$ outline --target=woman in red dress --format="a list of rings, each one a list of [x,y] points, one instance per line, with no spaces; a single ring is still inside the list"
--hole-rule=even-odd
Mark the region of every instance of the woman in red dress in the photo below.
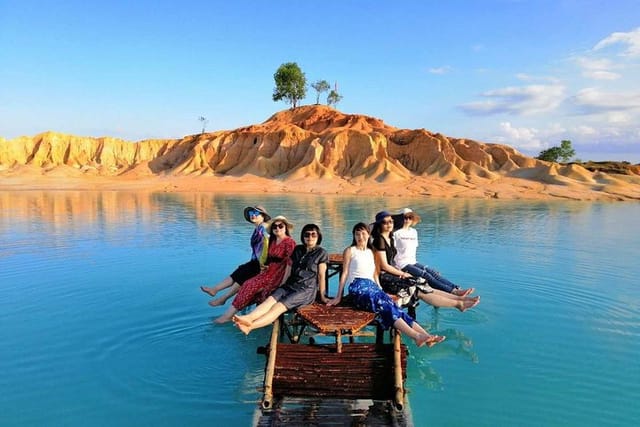
[[[244,282],[234,299],[230,308],[221,316],[216,319],[215,323],[229,322],[238,311],[254,303],[260,303],[282,284],[287,280],[291,269],[291,256],[296,245],[295,240],[289,236],[293,226],[284,216],[276,216],[271,221],[268,255],[264,270],[256,276]]]

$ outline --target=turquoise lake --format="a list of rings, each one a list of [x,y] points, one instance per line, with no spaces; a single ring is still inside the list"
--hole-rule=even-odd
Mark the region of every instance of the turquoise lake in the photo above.
[[[215,326],[212,322],[225,308],[211,308],[198,286],[217,283],[248,258],[251,227],[241,216],[245,205],[263,204],[272,215],[283,214],[295,223],[294,239],[304,223],[317,222],[324,232],[323,246],[331,252],[341,252],[351,240],[350,230],[357,221],[372,221],[376,211],[410,207],[421,215],[419,259],[463,287],[475,287],[482,300],[480,306],[465,313],[419,305],[418,321],[432,332],[448,336],[445,342],[432,348],[418,348],[409,343],[407,394],[415,426],[635,426],[640,418],[640,203],[539,202],[304,196],[232,196],[208,194],[25,191],[0,193],[0,426],[179,426],[252,425],[258,404],[265,360],[255,349],[269,341],[270,327],[245,336],[231,325]]]

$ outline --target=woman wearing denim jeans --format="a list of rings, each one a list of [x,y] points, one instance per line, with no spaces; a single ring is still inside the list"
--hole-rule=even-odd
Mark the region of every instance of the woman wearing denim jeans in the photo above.
[[[393,216],[395,229],[393,233],[396,247],[397,253],[394,259],[394,266],[399,269],[410,274],[414,277],[420,277],[425,279],[429,286],[436,289],[459,296],[466,296],[474,292],[474,288],[462,289],[447,279],[443,277],[437,271],[417,262],[416,257],[418,242],[417,230],[413,227],[420,222],[420,217],[409,208],[404,208],[402,213]]]
[[[394,260],[397,254],[393,235],[394,221],[391,214],[385,211],[381,211],[376,216],[372,235],[373,239],[373,247],[376,261],[380,268],[380,281],[383,289],[389,289],[389,285],[394,282],[387,279],[386,275],[390,275],[390,279],[408,279],[414,276],[394,266]],[[428,285],[422,285],[417,288],[415,295],[421,300],[435,307],[442,307],[455,308],[463,312],[477,305],[480,301],[480,297],[461,296],[435,289]]]

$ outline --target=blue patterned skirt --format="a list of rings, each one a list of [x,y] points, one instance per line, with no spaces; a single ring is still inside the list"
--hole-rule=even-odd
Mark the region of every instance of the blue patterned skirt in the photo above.
[[[374,312],[378,321],[384,329],[388,329],[393,326],[396,321],[401,318],[410,326],[414,323],[414,319],[402,311],[395,303],[376,283],[369,279],[357,278],[349,285],[348,291],[356,308],[367,311]]]

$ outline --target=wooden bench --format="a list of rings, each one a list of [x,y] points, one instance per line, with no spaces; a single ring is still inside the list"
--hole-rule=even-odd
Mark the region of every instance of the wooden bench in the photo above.
[[[314,329],[316,334],[332,336],[336,337],[336,348],[338,353],[342,352],[342,337],[347,335],[352,343],[355,336],[370,336],[374,334],[362,331],[365,326],[372,324],[375,318],[375,313],[359,310],[344,303],[338,306],[328,306],[319,302],[296,309],[292,316],[283,319],[283,331],[288,337],[291,343],[298,343],[305,330],[308,326]],[[343,262],[342,254],[329,254],[326,282],[326,289],[329,290],[330,278],[341,275]]]
[[[352,342],[354,336],[362,335],[361,330],[375,320],[375,313],[355,309],[349,306],[329,306],[322,304],[316,303],[299,308],[296,314],[321,334],[335,336],[336,340],[336,348],[338,353],[342,353],[342,336],[349,336]]]

